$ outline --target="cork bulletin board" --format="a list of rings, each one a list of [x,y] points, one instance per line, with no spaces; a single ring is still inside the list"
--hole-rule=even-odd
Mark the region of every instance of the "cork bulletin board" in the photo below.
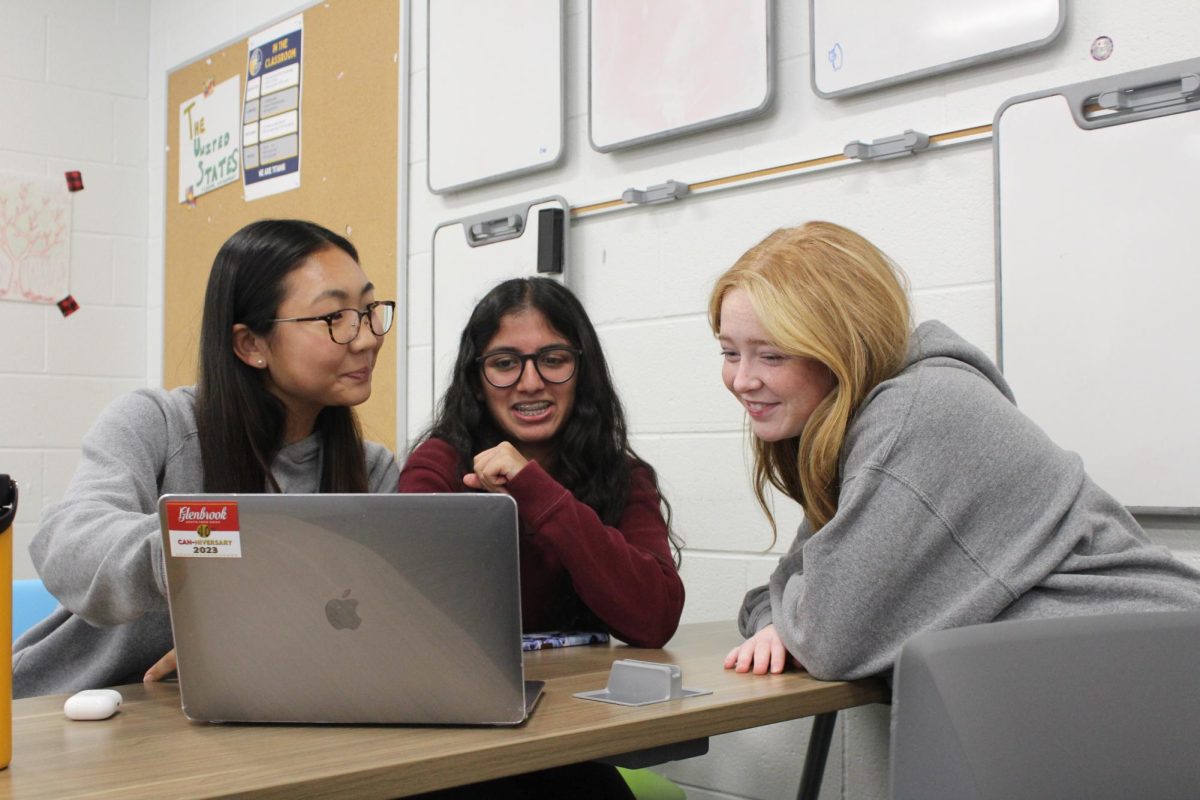
[[[174,69],[168,76],[164,254],[164,386],[170,388],[195,382],[203,297],[212,261],[223,241],[244,225],[263,218],[305,218],[346,236],[357,246],[364,271],[376,286],[376,297],[404,302],[398,292],[398,165],[401,68],[401,0],[364,4],[356,0],[331,0],[297,11],[303,18],[299,112],[300,187],[250,201],[245,199],[242,178],[195,197],[193,203],[180,202],[180,108],[208,86],[238,77],[239,93],[245,93],[249,37],[270,25],[260,26],[226,46]],[[402,346],[403,315],[377,359],[371,399],[358,409],[366,438],[394,448],[397,440],[397,347]]]

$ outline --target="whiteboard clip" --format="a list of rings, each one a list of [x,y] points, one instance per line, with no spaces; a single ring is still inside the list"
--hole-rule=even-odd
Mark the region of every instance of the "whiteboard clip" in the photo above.
[[[1102,92],[1097,96],[1097,105],[1107,109],[1121,111],[1142,111],[1186,102],[1200,91],[1200,74],[1182,74],[1178,80],[1144,86],[1114,89]]]
[[[690,188],[688,184],[668,179],[666,183],[649,187],[644,190],[632,188],[625,190],[622,194],[622,199],[625,203],[637,205],[658,203],[677,200],[689,194]]]
[[[475,222],[467,227],[469,241],[473,244],[479,244],[498,239],[510,238],[521,233],[524,221],[522,216],[518,214],[509,214],[501,217]]]
[[[930,137],[926,134],[908,129],[902,134],[884,138],[867,143],[856,140],[849,143],[843,148],[843,155],[848,158],[866,161],[871,160],[883,160],[907,156],[928,148],[930,143]]]

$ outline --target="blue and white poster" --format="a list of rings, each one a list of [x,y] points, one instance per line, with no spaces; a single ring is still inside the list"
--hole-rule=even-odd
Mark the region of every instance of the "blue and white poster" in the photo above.
[[[242,131],[243,180],[246,201],[298,188],[300,184],[300,115],[303,15],[296,15],[250,37],[248,41],[247,81],[243,108]]]

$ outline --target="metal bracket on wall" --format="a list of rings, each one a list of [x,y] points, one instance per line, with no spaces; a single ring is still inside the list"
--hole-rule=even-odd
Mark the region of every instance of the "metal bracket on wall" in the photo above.
[[[1188,73],[1181,75],[1178,80],[1160,84],[1114,89],[1100,93],[1097,98],[1097,104],[1105,109],[1125,111],[1139,111],[1182,103],[1186,102],[1200,91],[1200,75]]]
[[[868,143],[856,140],[849,143],[843,148],[843,154],[848,158],[865,161],[870,160],[883,160],[908,156],[930,147],[930,136],[910,129],[899,135],[878,139]]]
[[[521,214],[513,213],[496,218],[477,221],[465,226],[469,243],[475,245],[514,237],[522,232],[524,225],[524,220]]]
[[[679,181],[669,180],[665,183],[649,187],[644,190],[629,188],[622,193],[621,198],[625,203],[635,205],[650,204],[677,200],[687,195],[690,190],[688,185]]]
[[[782,164],[749,170],[739,173],[692,181],[686,185],[686,195],[694,195],[751,185],[808,174],[827,169],[843,167],[862,162],[841,152],[837,152]],[[651,187],[646,190],[629,189],[619,198],[599,201],[570,207],[571,219],[579,219],[607,213],[628,210],[647,204],[644,199],[639,203],[636,196],[645,196],[663,187]],[[928,136],[927,148],[938,148],[990,139],[994,135],[990,124],[954,130]],[[655,199],[655,202],[678,199],[674,195]],[[914,145],[917,138],[925,136],[914,132]],[[673,181],[663,186],[680,183]]]

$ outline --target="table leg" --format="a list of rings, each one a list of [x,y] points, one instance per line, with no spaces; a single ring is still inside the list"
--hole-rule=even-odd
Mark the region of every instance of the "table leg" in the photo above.
[[[825,766],[831,743],[837,716],[837,711],[816,715],[813,720],[807,751],[797,796],[798,800],[818,800]]]

